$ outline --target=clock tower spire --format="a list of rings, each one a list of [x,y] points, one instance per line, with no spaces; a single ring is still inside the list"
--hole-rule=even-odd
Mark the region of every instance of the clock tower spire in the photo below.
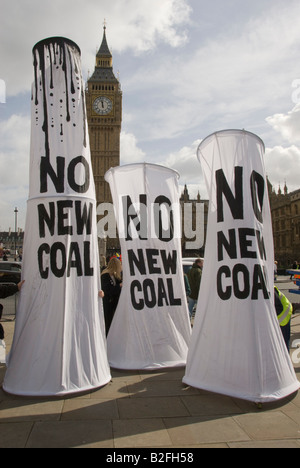
[[[86,97],[87,116],[89,132],[92,164],[96,189],[97,205],[103,203],[108,203],[112,202],[109,185],[104,181],[104,174],[112,167],[120,166],[120,140],[122,116],[122,92],[119,80],[114,76],[112,55],[108,46],[106,34],[106,21],[103,28],[103,36],[101,45],[96,55],[95,66],[94,72],[87,82]]]
[[[99,50],[96,56],[96,68],[99,67],[108,68],[112,68],[112,55],[110,51],[107,43],[106,34],[106,21],[104,21],[103,36],[102,42]]]

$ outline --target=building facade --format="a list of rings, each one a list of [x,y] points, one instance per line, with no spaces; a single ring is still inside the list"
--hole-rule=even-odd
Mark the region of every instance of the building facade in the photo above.
[[[278,192],[275,191],[270,182],[268,182],[269,188],[269,194],[272,218],[273,232],[274,239],[275,259],[279,262],[279,267],[284,268],[291,267],[295,261],[300,262],[300,189],[293,192],[289,193],[286,184],[283,191],[279,188]]]
[[[2,258],[4,252],[8,253],[10,259],[13,258],[19,258],[20,254],[22,257],[24,238],[24,232],[22,229],[18,228],[17,232],[13,232],[11,229],[7,232],[0,232],[0,258]]]

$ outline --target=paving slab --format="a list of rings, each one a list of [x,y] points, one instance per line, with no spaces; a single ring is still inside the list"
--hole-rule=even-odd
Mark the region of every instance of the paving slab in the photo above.
[[[204,417],[173,418],[163,419],[167,428],[172,441],[173,446],[186,446],[206,444],[211,444],[232,442],[249,441],[251,440],[247,433],[243,429],[233,418],[228,416],[220,417],[216,416],[212,418]]]
[[[54,401],[26,400],[28,399],[21,400],[9,399],[0,403],[0,423],[5,422],[17,422],[32,421],[55,420],[60,420],[64,402],[60,400]]]
[[[27,422],[23,422],[17,423],[9,422],[11,423],[0,423],[0,448],[23,448],[25,447],[33,427],[34,423]]]
[[[113,419],[118,418],[118,411],[117,404],[115,400],[110,400],[102,399],[104,400],[84,399],[73,399],[71,400],[66,400],[64,404],[63,410],[61,414],[61,420],[71,420],[75,421],[84,420],[90,421],[95,420],[109,420]]]
[[[91,420],[86,421],[77,421],[76,424],[72,421],[40,422],[35,423],[25,448],[113,448],[114,446],[112,427],[112,424],[110,420],[103,421]]]
[[[185,416],[190,416],[188,411],[179,397],[156,397],[152,398],[146,397],[144,398],[140,398],[122,399],[117,401],[119,410],[120,419],[134,419],[157,418],[163,418]]]
[[[208,394],[206,395],[202,395],[201,398],[197,395],[191,396],[184,396],[182,399],[190,414],[190,415],[195,416],[199,415],[208,416],[231,415],[238,414],[242,413],[242,411],[232,398],[220,395],[214,394]]]
[[[172,447],[172,443],[168,431],[165,426],[162,418],[157,418],[153,419],[143,419],[117,420],[113,421],[113,427],[115,443],[115,448],[129,448],[133,447],[138,448],[165,447]]]
[[[300,438],[300,429],[299,425],[281,411],[271,411],[258,414],[247,414],[235,416],[234,419],[251,439],[258,440],[293,439]]]

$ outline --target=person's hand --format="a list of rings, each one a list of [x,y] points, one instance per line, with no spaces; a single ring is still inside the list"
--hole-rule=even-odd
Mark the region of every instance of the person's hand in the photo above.
[[[101,289],[98,294],[99,297],[103,299],[105,295],[103,291]]]

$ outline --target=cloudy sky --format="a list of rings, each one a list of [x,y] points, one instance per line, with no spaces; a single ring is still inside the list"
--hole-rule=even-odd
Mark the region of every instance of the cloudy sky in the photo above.
[[[123,92],[123,116],[121,158],[121,164],[144,161],[163,164],[178,170],[181,175],[181,184],[188,184],[193,195],[199,190],[202,197],[206,196],[200,165],[196,157],[197,147],[201,140],[215,131],[232,128],[243,128],[257,134],[264,140],[266,147],[265,163],[269,177],[276,188],[286,182],[290,191],[300,188],[300,0],[85,0],[0,0],[1,15],[0,24],[0,189],[0,231],[14,226],[14,207],[19,209],[19,227],[25,227],[30,138],[30,90],[33,79],[32,48],[36,42],[51,36],[65,36],[76,42],[81,50],[84,79],[93,72],[95,56],[102,39],[104,17],[107,22],[107,40],[112,53],[115,75],[119,71]]]

